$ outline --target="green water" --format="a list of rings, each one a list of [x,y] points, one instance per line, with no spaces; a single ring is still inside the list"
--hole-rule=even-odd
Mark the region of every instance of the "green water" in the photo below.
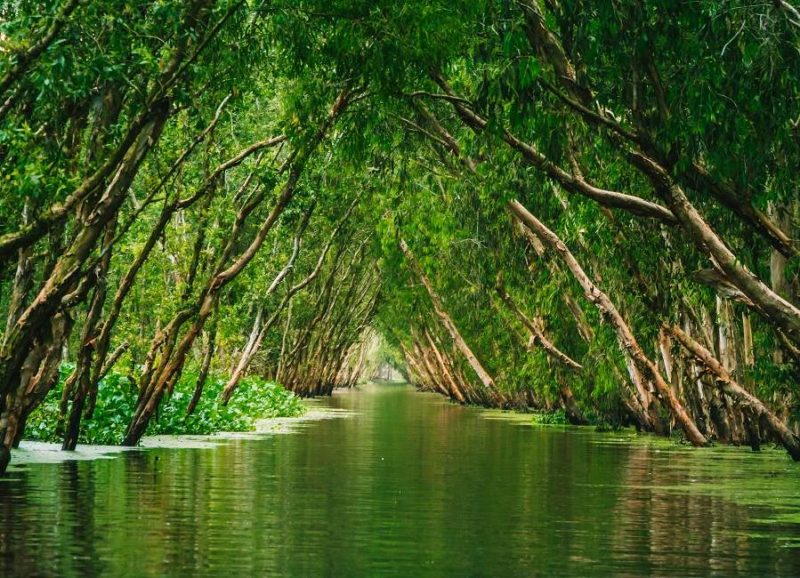
[[[0,485],[0,576],[362,576],[679,576],[800,576],[800,468],[775,450],[756,455],[742,449],[696,451],[662,442],[568,428],[531,426],[515,417],[453,406],[434,396],[416,393],[404,386],[370,386],[361,391],[338,394],[321,404],[353,411],[352,416],[303,423],[295,433],[230,440],[210,448],[169,448],[126,452],[111,459],[18,465]]]

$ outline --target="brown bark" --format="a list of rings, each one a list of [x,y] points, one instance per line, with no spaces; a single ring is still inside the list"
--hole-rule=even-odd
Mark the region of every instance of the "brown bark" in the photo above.
[[[424,382],[423,372],[416,359],[404,344],[400,341],[399,346],[403,355],[406,364],[410,371],[409,382],[414,385],[421,390],[424,385],[423,380]]]
[[[262,327],[262,321],[265,305],[259,305],[253,327],[247,342],[241,353],[239,360],[220,396],[223,404],[227,404],[232,394],[250,363],[257,352],[266,333],[277,320],[278,315],[287,302],[285,298],[280,304],[270,320]],[[302,236],[309,222],[313,209],[313,207],[304,214],[297,233],[294,238],[292,252],[285,266],[281,269],[263,295],[261,300],[266,300],[278,287],[293,269],[300,250]],[[290,299],[291,295],[286,297]]]
[[[651,142],[645,123],[641,123],[636,131],[626,128],[617,120],[609,117],[601,108],[593,105],[594,97],[591,89],[579,82],[573,65],[558,37],[549,29],[539,0],[524,0],[521,4],[525,13],[527,34],[531,45],[536,49],[540,58],[552,67],[556,81],[567,94],[552,90],[560,99],[590,124],[608,128],[631,143],[652,153],[656,151]],[[784,255],[790,257],[800,254],[789,236],[770,218],[751,204],[752,192],[739,190],[734,186],[714,177],[702,163],[693,161],[682,176],[691,187],[709,193]],[[646,75],[651,79],[654,87],[662,120],[670,115],[660,80],[651,56],[645,55]]]
[[[99,168],[60,203],[55,203],[18,230],[0,236],[0,265],[18,248],[33,244],[47,234],[53,227],[63,223],[77,206],[103,187],[106,180],[111,176],[111,187],[115,186],[120,176],[127,174],[132,152],[146,145],[149,149],[158,141],[163,124],[169,115],[169,94],[180,78],[180,73],[187,62],[195,57],[206,44],[208,36],[198,32],[211,16],[208,0],[196,0],[188,3],[175,47],[157,79],[151,83],[152,89],[147,96],[142,107],[134,117],[120,141]],[[100,214],[104,214],[103,222],[111,218],[110,212],[115,212],[119,205],[109,199],[101,209]],[[75,247],[79,251],[91,241],[84,239]],[[194,40],[199,44],[193,53],[190,49]],[[216,29],[212,29],[210,34],[216,33]],[[127,176],[123,176],[123,181],[127,180]],[[106,223],[100,222],[100,228]]]
[[[617,193],[609,192],[611,196],[606,195],[604,203],[596,195],[605,193],[587,184],[579,172],[571,176],[552,164],[532,147],[520,141],[506,130],[504,140],[536,166],[547,169],[550,175],[568,189],[576,184],[586,184],[582,194],[586,196],[595,195],[595,200],[607,206],[613,206],[616,202],[631,203],[627,208],[635,213],[641,212],[642,208],[638,203],[644,200]],[[626,359],[631,380],[636,388],[639,400],[629,400],[627,405],[631,411],[635,413],[636,422],[648,430],[662,430],[650,392],[639,371],[631,359]],[[475,172],[476,162],[463,154],[457,142],[450,134],[426,108],[419,106],[418,108],[440,138],[445,147],[463,163],[471,172]],[[456,96],[440,76],[435,76],[436,80],[452,99],[450,101],[465,123],[477,132],[482,132],[488,122],[466,106],[466,101]],[[570,294],[564,294],[564,298],[576,321],[580,333],[585,340],[591,340],[593,331],[586,321],[582,311]],[[543,251],[542,244],[530,230],[521,225],[523,233],[540,256]],[[670,221],[673,217],[664,214],[663,217]],[[571,77],[566,80],[571,83],[575,79]]]
[[[213,183],[227,170],[241,163],[248,154],[260,149],[255,146],[263,143],[256,143],[216,168],[199,189],[189,200],[180,201],[176,198],[167,198],[157,221],[144,245],[126,272],[119,284],[108,313],[100,328],[94,358],[94,373],[92,390],[96,391],[99,375],[104,375],[103,367],[111,368],[107,361],[111,338],[111,333],[121,312],[123,304],[132,287],[139,272],[144,265],[171,218],[179,207],[184,209],[210,191]],[[192,142],[173,163],[170,168],[148,195],[152,197],[160,191],[177,172],[192,152],[214,130],[229,99],[227,96],[218,107],[214,117],[207,127],[194,138]]]
[[[449,397],[450,393],[449,387],[440,371],[433,362],[428,350],[422,343],[417,335],[415,344],[415,348],[424,367],[430,377],[430,381],[436,392]]]
[[[732,252],[689,200],[681,187],[674,181],[663,167],[642,153],[634,152],[631,156],[632,162],[641,169],[643,173],[649,177],[655,189],[673,211],[683,228],[702,252],[709,254],[731,282],[754,303],[757,310],[796,343],[800,343],[800,310],[771,289],[746,267],[742,261]]]
[[[291,305],[291,301],[295,295],[310,285],[319,274],[330,250],[342,228],[349,219],[359,200],[358,196],[349,207],[345,214],[339,221],[332,231],[321,251],[314,268],[303,280],[292,286],[266,323],[259,330],[251,347],[243,353],[239,363],[220,395],[220,399],[224,406],[229,402],[243,374],[255,354],[258,350],[265,335],[277,321],[284,308]],[[293,244],[293,252],[288,263],[275,278],[266,292],[267,296],[273,293],[294,267],[300,249],[301,239],[311,215],[311,211],[308,211],[302,222]],[[285,332],[278,364],[283,361],[286,339]],[[275,378],[278,379],[280,373],[280,364]]]
[[[122,165],[89,215],[85,224],[76,235],[70,247],[62,254],[50,275],[33,301],[22,314],[6,337],[4,345],[0,351],[0,394],[8,390],[25,352],[30,345],[35,332],[60,304],[62,299],[83,274],[82,267],[90,255],[107,224],[116,214],[145,154],[152,145],[152,141],[157,139],[167,117],[167,109],[162,107],[149,124],[149,128],[125,156]]]
[[[287,363],[291,370],[284,382],[285,386],[301,395],[330,394],[333,388],[342,385],[336,381],[336,376],[347,360],[348,352],[365,332],[374,311],[377,293],[374,288],[378,285],[369,273],[363,270],[369,264],[364,251],[366,239],[354,250],[348,266],[339,274],[340,268],[333,266],[315,306],[316,315],[305,326],[298,336]]]
[[[591,107],[592,93],[578,82],[575,68],[564,50],[560,40],[547,26],[544,15],[538,0],[524,0],[520,2],[525,15],[525,31],[531,45],[536,49],[541,60],[550,63],[557,81],[566,91],[587,108]]]
[[[283,368],[283,373],[280,378],[285,387],[302,395],[302,385],[297,380],[307,352],[312,343],[314,332],[329,310],[331,304],[342,287],[341,281],[334,286],[337,280],[337,274],[344,265],[344,270],[339,278],[342,282],[349,279],[355,263],[359,256],[363,247],[363,243],[354,251],[346,265],[340,260],[345,253],[346,247],[342,242],[333,260],[331,268],[320,290],[312,309],[314,316],[302,329],[294,339],[294,343],[285,360],[282,360]]]
[[[207,334],[207,343],[200,369],[191,400],[187,408],[187,417],[193,414],[201,398],[205,384],[209,375],[212,360],[215,353],[218,315],[212,317]]]
[[[614,367],[615,372],[621,383],[625,384],[629,399],[623,399],[624,404],[639,429],[661,433],[666,432],[659,418],[656,405],[649,389],[644,379],[627,352],[623,351],[629,378],[627,379]],[[563,298],[575,321],[580,335],[588,343],[594,338],[594,331],[587,319],[582,307],[569,292],[563,292]],[[542,242],[535,234],[520,221],[516,220],[518,227],[540,258],[544,256],[545,248]],[[560,274],[561,270],[557,263],[548,260],[547,267],[554,276]],[[633,393],[629,390],[633,384]]]
[[[21,438],[28,416],[40,403],[56,383],[58,378],[58,371],[61,360],[61,350],[72,328],[72,322],[66,314],[60,312],[50,321],[47,331],[39,338],[27,356],[20,373],[20,386],[14,394],[6,397],[6,409],[0,416],[0,442],[4,448],[17,447]]]
[[[444,377],[449,386],[450,393],[460,403],[465,404],[466,400],[458,384],[444,359],[442,354],[437,347],[431,335],[430,331],[426,329],[424,333],[426,338]]]
[[[682,175],[688,186],[698,191],[706,191],[735,214],[746,224],[754,230],[772,246],[776,252],[785,258],[799,256],[800,252],[795,245],[793,239],[781,228],[780,224],[752,205],[752,193],[737,190],[734,186],[714,179],[706,167],[696,161],[689,168],[686,175]]]
[[[77,362],[73,374],[68,381],[74,383],[72,404],[68,421],[66,427],[62,446],[62,450],[74,450],[77,444],[82,416],[86,399],[92,387],[92,360],[97,340],[97,332],[106,298],[107,288],[106,276],[110,265],[112,254],[109,247],[114,237],[116,225],[116,219],[107,225],[104,237],[105,253],[101,262],[95,273],[96,277],[94,294],[85,318],[84,325],[81,332],[80,349]]]
[[[525,315],[511,297],[506,291],[502,284],[497,284],[496,290],[501,299],[514,314],[530,333],[532,340],[532,345],[538,343],[550,357],[571,371],[576,372],[580,372],[583,368],[583,366],[555,346],[547,337],[539,326]]]
[[[522,140],[504,128],[500,137],[527,162],[557,182],[567,191],[584,196],[605,207],[621,209],[636,215],[658,219],[667,224],[676,224],[676,219],[670,210],[658,204],[636,196],[597,187],[586,180],[582,175],[573,173],[564,169],[555,163],[531,144]],[[434,74],[434,79],[447,94],[452,97],[451,103],[464,123],[477,133],[483,133],[489,122],[468,106],[466,100],[454,94],[449,86],[441,76]]]
[[[530,335],[528,346],[529,350],[538,343],[550,358],[573,373],[582,373],[583,366],[555,346],[546,336],[543,329],[534,321],[527,317],[508,293],[498,279],[496,290],[501,299],[528,331]],[[574,425],[585,425],[589,423],[580,408],[571,389],[563,377],[558,376],[557,380],[559,384],[559,393],[568,421]]]
[[[679,186],[671,177],[663,165],[639,150],[634,150],[628,157],[632,164],[649,177],[656,191],[665,202],[683,229],[689,233],[701,252],[710,254],[732,283],[738,288],[756,305],[757,309],[796,342],[800,342],[800,310],[771,289],[747,269],[706,222]],[[732,202],[739,196],[723,183],[714,180],[705,168],[694,162],[689,175],[729,206],[774,244],[791,254],[797,253],[787,236],[763,214],[757,212],[748,204]],[[571,82],[574,78],[564,66],[564,61],[568,65],[569,61],[558,41],[546,28],[537,2],[527,2],[527,15],[534,21],[531,30],[534,41],[557,71],[563,71],[559,76]],[[618,130],[639,148],[653,149],[642,135],[626,134]],[[599,116],[584,108],[574,107],[590,118]]]
[[[559,378],[559,394],[561,401],[568,422],[573,425],[589,425],[590,423],[579,406],[569,385],[565,382],[563,377]]]

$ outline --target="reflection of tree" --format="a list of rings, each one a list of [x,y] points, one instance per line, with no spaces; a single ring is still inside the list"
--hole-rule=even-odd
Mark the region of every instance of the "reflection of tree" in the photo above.
[[[98,555],[97,546],[95,503],[97,499],[95,480],[96,469],[92,464],[73,461],[67,461],[57,465],[33,465],[12,474],[12,479],[0,486],[0,575],[5,576],[70,576],[77,575],[90,577],[102,574],[104,566]],[[15,540],[5,539],[13,533]]]
[[[309,423],[300,434],[230,441],[212,449],[170,449],[130,452],[111,460],[28,466],[0,484],[0,576],[219,575],[222,569],[232,578],[273,575],[366,575],[403,574],[409,567],[431,575],[591,575],[597,573],[623,576],[692,574],[800,575],[800,559],[774,541],[752,536],[748,520],[763,514],[732,502],[721,483],[755,484],[765,465],[673,450],[658,450],[638,442],[617,444],[590,432],[524,425],[477,417],[478,410],[452,405],[435,396],[412,394],[402,387],[383,387],[369,393],[337,393],[328,403],[356,412],[354,417]],[[783,487],[777,501],[794,494],[789,478],[762,482],[772,490]]]
[[[57,551],[63,553],[65,562],[71,566],[72,574],[84,576],[96,576],[103,573],[104,565],[97,554],[96,515],[95,504],[99,496],[96,481],[96,475],[100,465],[87,462],[67,461],[60,464],[59,481],[56,487],[61,495],[57,502],[63,506],[56,509],[57,515],[56,527],[65,531],[58,532],[59,540]],[[102,491],[109,491],[108,485],[101,483]]]
[[[737,473],[724,464],[710,464],[698,456],[656,451],[650,447],[634,444],[625,449],[631,455],[621,480],[627,491],[620,495],[616,510],[618,515],[614,528],[614,557],[621,563],[629,561],[630,570],[627,575],[688,573],[700,575],[718,574],[727,576],[741,574],[754,575],[779,573],[782,555],[773,542],[753,537],[749,521],[753,514],[743,506],[733,503],[723,492],[695,491],[695,484],[713,486],[735,478]]]
[[[21,472],[11,472],[6,475],[10,478],[0,485],[0,575],[9,576],[18,571],[32,576],[37,574],[37,559],[26,551],[26,546],[30,544],[26,531],[29,526],[20,523],[19,514],[27,509],[30,495],[30,490],[27,471]]]

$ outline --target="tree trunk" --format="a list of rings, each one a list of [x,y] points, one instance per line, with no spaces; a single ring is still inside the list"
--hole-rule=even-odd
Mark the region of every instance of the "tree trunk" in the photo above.
[[[800,461],[800,439],[768,408],[757,398],[736,382],[726,368],[715,358],[711,352],[677,326],[666,326],[665,329],[673,335],[691,354],[714,374],[718,386],[726,393],[737,399],[757,416],[763,416],[772,431],[781,441],[787,451],[795,461]]]
[[[193,414],[200,400],[206,382],[209,375],[212,360],[215,352],[218,315],[213,315],[207,334],[207,344],[200,370],[195,386],[194,391],[186,412],[187,417]]]
[[[463,338],[452,320],[444,308],[440,298],[421,268],[405,240],[401,239],[400,244],[401,249],[408,260],[410,266],[427,290],[435,311],[453,340],[456,346],[462,353],[485,387],[493,395],[497,393],[497,388],[492,377],[488,373]]]
[[[587,299],[595,305],[610,322],[616,331],[623,352],[627,352],[637,368],[646,378],[653,382],[657,390],[666,403],[672,414],[681,425],[688,440],[696,446],[707,446],[708,442],[690,417],[670,386],[666,382],[655,365],[645,354],[636,340],[631,330],[609,297],[596,286],[558,236],[545,226],[517,201],[511,201],[508,206],[512,214],[533,231],[551,250],[555,251],[583,288]]]

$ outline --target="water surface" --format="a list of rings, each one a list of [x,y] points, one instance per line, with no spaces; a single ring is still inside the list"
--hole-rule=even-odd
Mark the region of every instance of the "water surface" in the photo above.
[[[709,576],[800,576],[800,468],[776,450],[755,455],[744,449],[693,450],[658,440],[636,438],[631,434],[598,434],[586,429],[530,426],[528,419],[454,406],[435,396],[417,393],[404,386],[367,386],[363,391],[338,393],[320,404],[352,411],[352,416],[301,423],[295,433],[233,439],[211,447],[166,448],[124,452],[110,459],[17,465],[0,485],[0,576],[363,576]]]

